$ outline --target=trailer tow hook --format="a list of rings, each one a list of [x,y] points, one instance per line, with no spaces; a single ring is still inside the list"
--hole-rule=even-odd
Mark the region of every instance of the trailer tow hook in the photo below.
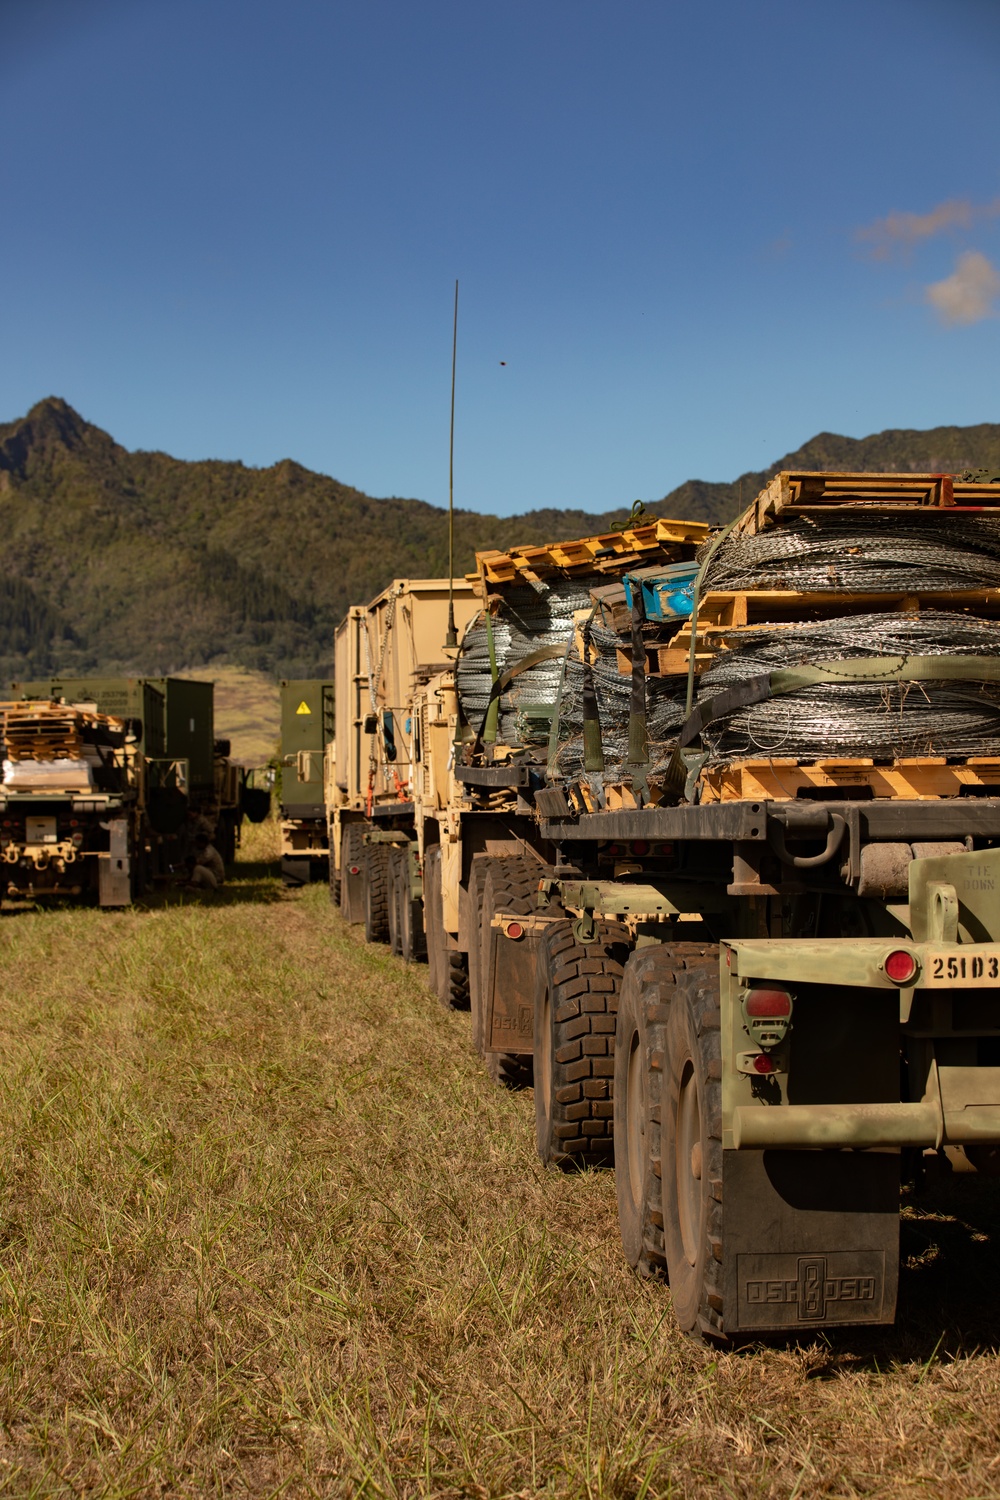
[[[846,827],[846,820],[840,813],[831,813],[829,817],[829,827],[826,831],[826,843],[824,849],[818,854],[811,856],[794,855],[789,852],[786,842],[786,828],[783,822],[773,819],[769,819],[767,834],[769,844],[781,862],[796,869],[807,869],[819,867],[829,862],[840,848]],[[805,837],[813,831],[806,825],[800,831]]]

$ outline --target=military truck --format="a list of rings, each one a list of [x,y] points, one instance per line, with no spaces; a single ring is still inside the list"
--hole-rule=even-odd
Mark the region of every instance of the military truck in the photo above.
[[[145,874],[143,828],[160,785],[138,747],[135,721],[99,713],[91,706],[68,705],[50,700],[0,702],[3,773],[0,789],[0,896],[97,900],[101,906],[127,905],[142,888]]]
[[[414,821],[414,780],[422,755],[419,717],[413,713],[414,694],[421,684],[445,670],[456,651],[445,645],[450,614],[461,630],[478,608],[473,585],[464,579],[397,579],[366,605],[352,607],[336,633],[334,657],[335,749],[327,755],[325,773],[331,895],[349,922],[363,922],[368,941],[390,942],[396,951],[415,958],[422,952],[421,898],[422,878]],[[405,917],[398,920],[398,901],[389,902],[390,863],[397,884],[405,878],[408,895]]]
[[[280,814],[281,826],[281,871],[284,884],[297,887],[329,876],[329,843],[324,795],[324,758],[327,745],[334,739],[333,683],[315,680],[283,679],[280,683],[281,724],[280,750],[281,772]]]
[[[8,812],[27,807],[29,795],[40,818],[70,816],[76,833],[84,829],[83,847],[106,855],[109,838],[116,839],[114,865],[118,877],[113,889],[103,863],[99,899],[103,905],[125,904],[151,881],[182,867],[194,829],[209,830],[225,862],[234,858],[242,815],[240,771],[230,762],[228,742],[214,740],[213,684],[177,678],[86,678],[61,678],[12,684],[16,700],[49,707],[77,717],[75,736],[88,744],[90,719],[116,721],[127,749],[119,769],[122,784],[102,787],[102,797],[88,796],[73,756],[53,758],[44,734],[37,740],[33,786],[26,785],[26,765],[18,772],[18,789],[4,777]],[[6,847],[8,888],[11,894],[90,896],[97,890],[90,865],[88,879],[81,887],[79,870],[65,870],[56,878],[56,866],[47,856],[48,838],[32,840],[29,825],[15,823]],[[107,795],[122,799],[129,815],[117,821],[118,801],[109,815]],[[40,860],[49,872],[44,882],[37,877]],[[107,782],[111,768],[100,773]]]
[[[490,748],[487,721],[503,685],[498,677],[472,737],[456,741],[461,784],[505,790],[535,827],[521,854],[490,841],[462,868],[460,938],[480,992],[482,1047],[533,1062],[538,1153],[554,1165],[615,1161],[624,1254],[639,1272],[668,1276],[677,1323],[701,1338],[892,1322],[896,1305],[900,1177],[919,1175],[928,1159],[991,1173],[1000,1161],[1000,485],[944,475],[780,473],[741,518],[701,549],[693,579],[670,569],[631,569],[612,590],[592,589],[590,614],[574,630],[583,727],[571,756],[555,723],[546,768]],[[627,725],[607,722],[601,688],[615,659],[628,690]],[[432,952],[437,911],[424,903]]]
[[[425,926],[431,987],[446,1005],[472,1010],[473,1041],[495,1080],[515,1085],[531,1082],[534,995],[509,988],[505,964],[498,971],[490,951],[492,912],[533,914],[537,882],[555,860],[555,848],[542,837],[534,801],[569,753],[583,754],[584,708],[582,673],[570,658],[578,632],[590,629],[591,593],[614,591],[629,568],[688,568],[709,529],[702,523],[637,517],[620,530],[576,540],[479,554],[474,579],[479,608],[466,628],[453,664],[415,689],[412,714],[420,726],[420,751],[414,786],[416,842],[423,875],[421,911],[408,915],[402,850],[394,851],[393,903],[403,923]],[[616,657],[611,671],[605,728],[627,735],[628,687],[621,691]],[[589,1160],[610,1159],[610,1120],[604,1141],[589,1141]],[[534,943],[534,927],[515,924],[527,944]],[[610,1091],[602,1085],[605,1106]]]

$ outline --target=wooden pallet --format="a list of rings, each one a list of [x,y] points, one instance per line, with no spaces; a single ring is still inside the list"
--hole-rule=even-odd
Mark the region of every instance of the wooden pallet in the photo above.
[[[64,704],[31,700],[18,700],[0,703],[0,738],[3,742],[5,758],[15,762],[81,759],[89,739],[92,743],[94,728],[103,727],[119,731],[125,728],[121,720]]]
[[[745,759],[722,768],[703,771],[701,778],[701,803],[743,800],[792,800],[812,792],[865,788],[874,799],[934,800],[962,795],[963,788],[991,789],[1000,794],[1000,757],[974,757],[958,764],[949,764],[945,757],[918,757],[897,759],[885,765],[866,758],[829,758],[805,764],[793,758]]]
[[[942,610],[988,618],[1000,618],[1000,588],[978,589],[862,592],[825,590],[807,591],[769,589],[708,591],[699,602],[698,637],[707,639],[736,629],[757,628],[804,623],[868,613],[896,613],[917,614],[924,610]],[[690,619],[669,640],[669,647],[685,649],[690,645]]]
[[[588,573],[619,573],[638,564],[659,561],[671,562],[680,559],[682,547],[688,557],[707,535],[710,527],[704,522],[652,519],[624,529],[571,541],[476,553],[477,573],[468,576],[479,583],[485,598],[491,585],[535,580],[553,575],[572,576]]]
[[[739,519],[733,529],[735,535],[754,535],[785,517],[842,509],[850,511],[860,507],[891,512],[927,508],[943,511],[1000,511],[1000,484],[965,483],[945,474],[866,473],[810,471],[782,471],[773,478]]]
[[[646,676],[687,676],[689,668],[689,647],[647,645],[646,652]],[[631,652],[618,647],[616,654],[618,670],[622,676],[630,676],[633,669]],[[715,659],[716,652],[710,649],[696,651],[695,672],[699,673]]]

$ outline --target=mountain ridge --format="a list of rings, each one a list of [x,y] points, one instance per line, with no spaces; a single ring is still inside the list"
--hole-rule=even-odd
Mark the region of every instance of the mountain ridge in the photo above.
[[[59,397],[37,402],[24,417],[0,424],[0,499],[5,521],[5,545],[0,563],[0,670],[6,677],[94,671],[158,674],[227,663],[274,675],[305,676],[329,672],[333,630],[350,603],[368,599],[396,576],[443,576],[447,571],[447,511],[424,501],[399,497],[377,499],[287,458],[259,470],[231,460],[178,460],[159,450],[128,450]],[[691,479],[647,507],[648,512],[719,523],[729,521],[780,468],[955,471],[974,466],[1000,467],[1000,423],[889,431],[858,440],[822,432],[763,471],[749,471],[730,483]],[[550,507],[503,518],[460,509],[455,512],[456,572],[471,569],[475,550],[585,535],[624,524],[625,509],[601,513]]]

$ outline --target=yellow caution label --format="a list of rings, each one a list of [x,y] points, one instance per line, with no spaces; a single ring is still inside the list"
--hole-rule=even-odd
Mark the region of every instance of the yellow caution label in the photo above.
[[[306,701],[302,699],[296,711],[296,715],[311,715],[311,710]]]

